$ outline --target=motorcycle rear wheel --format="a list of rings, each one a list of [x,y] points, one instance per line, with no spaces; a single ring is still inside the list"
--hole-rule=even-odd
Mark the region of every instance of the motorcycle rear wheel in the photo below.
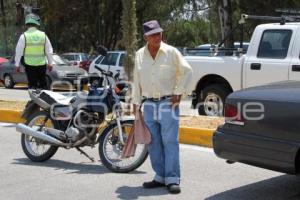
[[[22,133],[21,137],[21,141],[22,149],[25,154],[31,161],[36,162],[43,162],[50,159],[56,152],[59,148],[56,146],[51,145],[39,139],[26,135]],[[29,127],[33,127],[37,130],[43,128],[42,123],[48,114],[44,111],[38,111],[29,116],[25,124],[29,126]],[[54,122],[50,119],[48,119],[45,124],[46,127],[54,127]]]
[[[135,155],[129,158],[121,158],[122,154],[123,146],[120,141],[118,135],[119,135],[118,131],[118,127],[116,123],[113,123],[106,128],[102,133],[100,137],[99,144],[99,152],[100,158],[104,166],[110,170],[117,173],[127,173],[132,171],[136,169],[144,163],[148,156],[147,145],[143,144],[137,144]],[[133,126],[134,121],[132,120],[122,121],[121,123],[124,141],[126,142],[128,135],[130,131]]]

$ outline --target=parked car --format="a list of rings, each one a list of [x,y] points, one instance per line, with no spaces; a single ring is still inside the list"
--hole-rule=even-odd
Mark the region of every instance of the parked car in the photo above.
[[[299,121],[300,117],[300,81],[290,81],[288,82],[282,82],[250,88],[232,93],[227,97],[225,107],[225,124],[219,127],[215,132],[213,136],[213,146],[215,154],[221,158],[228,160],[228,163],[239,162],[264,168],[297,175],[300,171],[300,125]]]
[[[8,59],[1,57],[0,58],[0,64],[7,62],[8,62]]]
[[[300,80],[299,52],[300,48],[300,22],[293,22],[291,23],[271,23],[258,25],[255,29],[252,35],[247,53],[243,55],[225,56],[185,56],[185,58],[191,66],[193,70],[193,77],[191,81],[191,86],[190,90],[194,91],[194,98],[192,102],[193,108],[198,108],[198,112],[202,115],[219,116],[223,115],[225,98],[232,92],[246,88],[257,86],[279,81],[296,80]]]
[[[90,65],[89,70],[89,74],[95,74],[99,73],[99,70],[98,70],[94,67],[97,66],[103,70],[107,71],[108,70],[112,72],[113,72],[114,76],[117,72],[120,72],[120,79],[127,79],[123,65],[124,60],[125,56],[125,51],[108,51],[106,55],[100,55],[94,59]]]
[[[83,69],[87,71],[88,71],[88,70],[90,63],[89,57],[88,54],[84,53],[63,53],[65,54],[60,55],[74,65]]]
[[[54,63],[52,72],[47,70],[46,74],[47,88],[50,89],[52,84],[54,86],[70,84],[74,86],[78,86],[82,90],[82,85],[88,82],[88,75],[86,71],[80,68],[66,64],[68,63],[57,54],[53,54]],[[8,62],[1,65],[0,70],[0,79],[4,84],[5,88],[13,88],[15,84],[20,83],[28,83],[27,77],[25,71],[24,66],[21,65],[21,69],[20,72],[17,71],[14,63],[14,56],[12,56]]]

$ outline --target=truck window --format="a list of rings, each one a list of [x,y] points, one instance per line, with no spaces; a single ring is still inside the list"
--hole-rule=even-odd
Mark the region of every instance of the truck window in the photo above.
[[[119,66],[121,67],[125,66],[124,65],[125,54],[121,54],[121,56],[119,62]]]
[[[104,65],[116,65],[116,64],[118,57],[119,54],[117,53],[108,53],[102,61],[101,64]]]
[[[258,58],[265,58],[284,59],[287,55],[287,54],[289,46],[292,33],[292,30],[281,30],[276,29],[278,30],[265,30],[263,33],[260,43],[257,55]]]

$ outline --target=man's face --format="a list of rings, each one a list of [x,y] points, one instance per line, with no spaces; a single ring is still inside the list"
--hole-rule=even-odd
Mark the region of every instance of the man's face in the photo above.
[[[162,32],[158,33],[157,33],[147,36],[145,36],[145,40],[147,41],[149,46],[158,47],[159,47],[162,40]]]

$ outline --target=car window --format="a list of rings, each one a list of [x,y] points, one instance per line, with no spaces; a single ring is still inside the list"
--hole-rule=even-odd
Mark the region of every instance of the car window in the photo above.
[[[70,61],[76,60],[74,58],[74,55],[63,55],[64,58]]]
[[[15,62],[15,56],[12,56],[9,60],[10,63],[14,64]]]
[[[269,58],[282,59],[286,58],[289,46],[292,33],[292,30],[279,30],[273,29],[275,30],[265,30],[263,33],[260,43],[257,55],[257,57],[262,58]]]
[[[102,56],[99,56],[95,62],[95,64],[99,64],[104,57],[105,56],[100,55]]]
[[[86,54],[81,54],[82,61],[87,61],[88,59],[88,55]]]
[[[119,66],[121,67],[125,66],[124,65],[125,54],[123,54],[125,53],[121,54],[119,62]]]
[[[101,62],[101,64],[106,65],[116,65],[116,64],[118,57],[119,54],[117,53],[108,53],[105,57]]]
[[[74,60],[79,61],[80,61],[80,55],[74,55]]]
[[[55,64],[60,65],[67,65],[66,61],[64,59],[57,55],[53,55],[53,60]]]

